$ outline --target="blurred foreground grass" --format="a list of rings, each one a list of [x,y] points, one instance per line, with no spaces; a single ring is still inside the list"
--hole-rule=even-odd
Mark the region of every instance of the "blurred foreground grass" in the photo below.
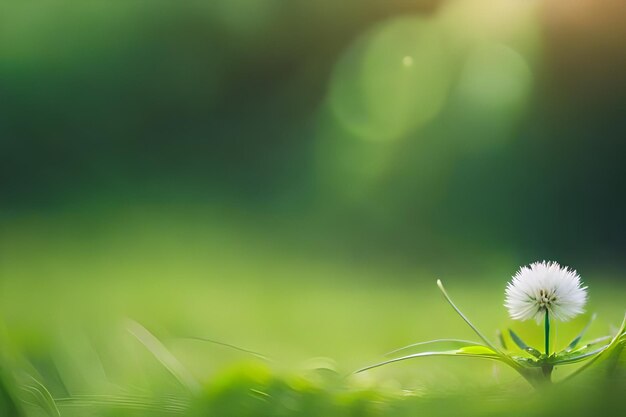
[[[561,404],[535,394],[526,402],[530,389],[511,371],[491,363],[465,358],[423,358],[351,376],[354,369],[379,361],[385,352],[413,342],[450,337],[474,339],[473,334],[442,299],[434,280],[442,277],[452,296],[479,327],[495,338],[495,330],[511,326],[531,344],[541,345],[541,330],[532,323],[509,323],[503,305],[503,292],[508,276],[495,265],[494,272],[479,277],[475,271],[435,277],[435,271],[365,262],[311,255],[272,226],[238,227],[231,217],[186,210],[176,219],[148,211],[119,210],[101,214],[98,221],[77,216],[28,214],[2,217],[0,303],[3,371],[9,391],[33,377],[49,389],[63,415],[179,414],[232,416],[281,415],[401,415],[430,414],[544,415],[585,414],[599,404],[610,408],[616,387],[624,388],[622,374],[612,388],[595,385],[573,393],[581,383],[560,389],[558,395],[573,396],[567,413],[554,412]],[[623,317],[623,285],[582,270],[583,281],[591,287],[588,311],[599,313],[588,337],[605,335]],[[128,319],[135,320],[155,335],[201,389],[186,390],[141,342],[128,332]],[[566,345],[587,319],[583,317],[556,327],[556,345]],[[219,344],[195,339],[204,338],[261,353],[266,359]],[[557,380],[569,371],[556,370]],[[508,265],[511,274],[518,265]]]

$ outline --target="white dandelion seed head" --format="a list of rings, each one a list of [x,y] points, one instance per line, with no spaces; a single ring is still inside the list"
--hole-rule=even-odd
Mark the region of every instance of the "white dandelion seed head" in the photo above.
[[[566,267],[562,267],[556,262],[534,262],[528,266],[522,266],[508,284],[505,292],[506,294],[505,306],[508,310],[512,319],[524,321],[533,318],[539,323],[544,319],[547,311],[550,317],[562,321],[567,321],[584,312],[583,308],[587,300],[587,287],[581,286],[580,278],[577,272]]]

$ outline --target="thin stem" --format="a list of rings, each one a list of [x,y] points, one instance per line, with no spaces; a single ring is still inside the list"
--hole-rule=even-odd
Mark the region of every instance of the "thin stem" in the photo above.
[[[545,317],[545,349],[546,361],[550,354],[550,327],[549,312],[546,308]],[[542,366],[542,372],[545,379],[545,382],[550,383],[551,381],[551,376],[553,368],[553,365],[545,363]]]
[[[448,302],[453,308],[460,316],[485,343],[487,346],[502,356],[505,356],[500,349],[499,349],[488,340],[469,320],[460,310],[454,303],[449,296],[446,291],[442,284],[441,280],[437,280],[437,284],[440,290]]]
[[[545,317],[545,353],[549,358],[550,352],[550,340],[549,342],[550,336],[550,323],[548,310],[546,310]]]

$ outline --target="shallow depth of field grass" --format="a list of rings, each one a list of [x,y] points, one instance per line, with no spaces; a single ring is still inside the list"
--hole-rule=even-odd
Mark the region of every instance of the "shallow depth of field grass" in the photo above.
[[[493,341],[510,326],[528,345],[543,347],[543,329],[532,322],[512,322],[503,304],[507,282],[519,267],[539,260],[554,261],[577,269],[590,293],[586,313],[567,323],[553,323],[550,346],[563,349],[596,312],[588,339],[614,333],[624,317],[626,286],[624,271],[626,194],[621,192],[626,177],[624,31],[618,2],[515,0],[330,0],[90,1],[58,0],[54,2],[0,1],[0,417],[169,416],[211,417],[524,416],[623,416],[624,355],[614,355],[568,383],[536,391],[513,370],[483,358],[430,356],[354,373],[384,360],[387,352],[415,342],[452,338],[476,341],[476,337],[445,300],[435,284],[439,278],[459,308]],[[554,370],[557,383],[581,367],[577,364]],[[561,358],[538,356],[544,371]]]
[[[617,406],[615,391],[624,387],[623,368],[607,380],[601,366],[573,382],[548,393],[536,393],[512,371],[488,361],[468,358],[422,358],[351,376],[354,369],[382,360],[385,352],[413,342],[450,337],[476,339],[438,293],[434,279],[442,278],[453,298],[485,333],[495,338],[496,330],[511,326],[529,342],[541,346],[542,330],[533,323],[511,323],[502,304],[506,270],[480,276],[471,273],[434,276],[431,271],[395,268],[392,274],[388,265],[369,262],[367,269],[337,258],[308,256],[290,242],[266,244],[262,230],[241,232],[226,217],[217,222],[187,212],[175,222],[165,222],[158,214],[136,218],[128,210],[103,213],[98,222],[80,220],[80,216],[54,215],[5,216],[3,220],[0,306],[3,376],[10,395],[33,402],[32,393],[22,392],[20,386],[32,384],[31,377],[48,389],[62,415],[202,415],[237,416],[278,415],[354,416],[442,414],[462,412],[467,415],[583,415],[595,409]],[[622,320],[624,287],[588,272],[582,275],[591,292],[587,311],[600,315],[589,332],[590,337],[605,335]],[[174,359],[189,381],[167,370],[169,362],[132,334],[133,322],[140,323]],[[587,316],[557,326],[556,345],[566,345],[584,323]],[[36,406],[26,407],[27,415],[42,415]],[[569,369],[556,369],[555,380],[567,374]]]

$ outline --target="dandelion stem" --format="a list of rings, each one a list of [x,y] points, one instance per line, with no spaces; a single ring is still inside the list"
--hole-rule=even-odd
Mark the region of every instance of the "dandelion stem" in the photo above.
[[[546,308],[545,319],[545,353],[548,358],[550,354],[550,340],[549,342],[550,336],[550,323],[548,310]]]

